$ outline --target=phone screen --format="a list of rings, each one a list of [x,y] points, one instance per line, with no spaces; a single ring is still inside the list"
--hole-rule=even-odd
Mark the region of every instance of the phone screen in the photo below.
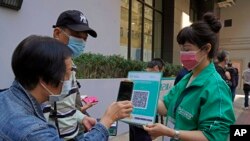
[[[121,80],[119,89],[118,94],[117,101],[130,100],[131,100],[131,96],[133,91],[133,82],[129,81],[122,81]]]

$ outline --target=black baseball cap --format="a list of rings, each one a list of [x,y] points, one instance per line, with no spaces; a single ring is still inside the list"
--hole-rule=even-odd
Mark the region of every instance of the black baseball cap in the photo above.
[[[86,32],[93,37],[97,37],[97,33],[92,29],[89,27],[87,18],[85,17],[83,13],[77,10],[69,10],[62,12],[59,16],[57,20],[56,25],[53,25],[53,28],[63,26],[68,28],[74,31],[80,32],[82,31]]]

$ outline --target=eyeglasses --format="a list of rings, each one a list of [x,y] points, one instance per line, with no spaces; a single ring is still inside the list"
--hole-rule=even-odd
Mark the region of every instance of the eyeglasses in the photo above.
[[[62,33],[68,37],[68,39],[70,35],[62,29],[61,28]]]
[[[68,33],[63,29],[60,30],[69,38],[69,36],[73,36],[74,37],[83,39],[85,42],[87,40],[88,34],[87,32],[79,32],[68,29],[68,31],[71,33]]]

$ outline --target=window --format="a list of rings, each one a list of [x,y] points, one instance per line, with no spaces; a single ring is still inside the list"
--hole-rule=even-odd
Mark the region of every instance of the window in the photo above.
[[[122,0],[121,3],[121,13],[120,18],[121,16],[120,25],[120,49],[121,55],[125,57],[126,58],[127,58],[128,46],[128,20],[129,8],[128,10],[129,6],[129,0]]]
[[[232,25],[232,19],[226,19],[228,20],[224,20],[224,27],[231,27]]]
[[[161,51],[161,47],[162,17],[162,0],[121,0],[121,13],[120,36],[120,47],[121,55],[128,59],[136,60],[149,61],[155,57],[160,57]]]

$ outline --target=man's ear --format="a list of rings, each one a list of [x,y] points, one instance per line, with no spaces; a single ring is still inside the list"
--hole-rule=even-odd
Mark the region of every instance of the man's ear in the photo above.
[[[54,27],[53,36],[55,39],[59,39],[60,37],[61,29],[57,27],[55,29]]]

